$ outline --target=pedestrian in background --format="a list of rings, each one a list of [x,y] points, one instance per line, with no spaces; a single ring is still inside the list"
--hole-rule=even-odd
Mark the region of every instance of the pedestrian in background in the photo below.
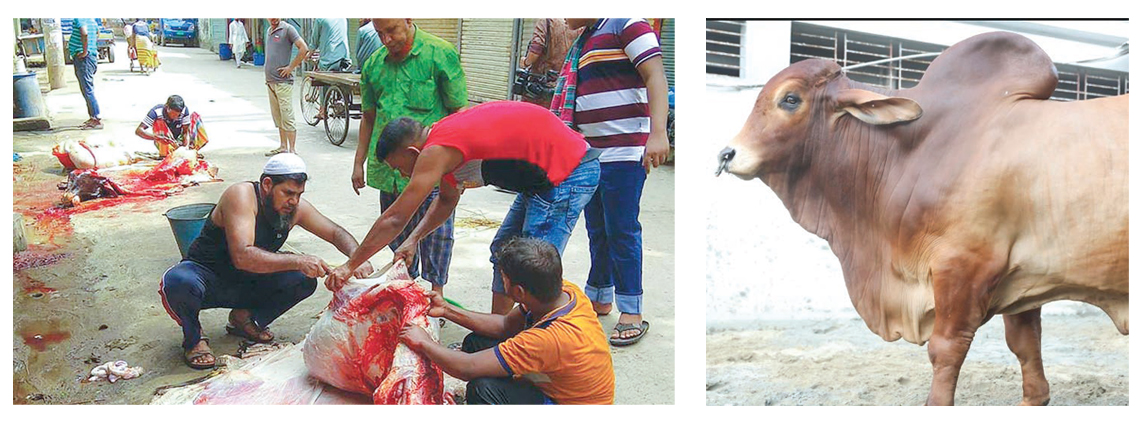
[[[345,18],[316,18],[314,22],[313,45],[319,53],[318,71],[337,72],[347,71],[351,64],[349,57],[347,34],[347,23]],[[320,89],[320,102],[317,120],[324,120],[326,116],[326,99],[329,87],[324,85]]]
[[[242,61],[241,60],[245,53],[246,49],[246,45],[249,41],[245,26],[240,18],[233,18],[228,28],[228,41],[231,45],[232,50],[237,68],[241,68]]]
[[[367,18],[361,18],[359,21],[358,38],[357,49],[355,55],[356,62],[359,70],[363,68],[366,60],[376,52],[382,45],[379,36],[374,28],[371,20]]]
[[[545,18],[536,20],[532,37],[528,46],[526,56],[521,59],[520,68],[528,69],[530,73],[543,76],[550,71],[560,71],[567,53],[574,42],[580,36],[582,29],[570,29],[562,18]],[[545,107],[551,107],[552,94],[536,98],[522,97],[525,101]],[[555,88],[555,80],[546,85],[550,89]]]
[[[667,133],[667,84],[657,35],[645,20],[630,18],[606,18],[602,19],[566,19],[570,29],[585,29],[570,51],[558,82],[552,105],[554,112],[573,128],[581,132],[592,146],[601,149],[599,186],[584,212],[590,248],[591,264],[586,291],[598,315],[610,314],[615,301],[621,314],[609,340],[613,346],[633,345],[645,335],[650,325],[642,317],[642,229],[638,219],[639,204],[647,173],[664,162],[669,152]]]
[[[411,117],[425,127],[468,105],[465,75],[456,48],[450,43],[416,27],[410,19],[373,19],[372,24],[384,46],[363,63],[361,78],[362,117],[359,129],[359,141],[353,165],[352,184],[356,193],[367,185],[380,190],[379,201],[383,213],[393,204],[409,183],[409,178],[376,157],[377,144],[384,128],[393,120],[400,117]],[[447,280],[453,245],[453,228],[454,218],[451,214],[443,224],[420,241],[416,255],[407,263],[411,277],[420,276],[431,283],[434,291],[442,293]],[[396,251],[424,217],[432,201],[438,197],[440,191],[435,187],[420,205],[404,228],[387,246]]]
[[[269,18],[270,24],[265,37],[265,80],[267,85],[273,121],[279,131],[280,147],[265,154],[271,156],[286,152],[295,153],[296,131],[293,107],[293,72],[309,54],[308,46],[294,27],[280,18]],[[295,47],[299,50],[291,61],[290,53]]]
[[[89,119],[80,126],[81,129],[102,129],[103,126],[99,117],[100,111],[94,92],[94,76],[97,70],[97,63],[98,53],[97,49],[98,27],[94,19],[90,18],[73,18],[72,29],[68,44],[68,53],[72,60],[75,74],[80,86],[80,90],[86,104]]]

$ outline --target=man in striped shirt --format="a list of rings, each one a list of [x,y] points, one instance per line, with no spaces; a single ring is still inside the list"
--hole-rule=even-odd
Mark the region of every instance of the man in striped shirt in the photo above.
[[[99,117],[100,109],[94,94],[94,78],[97,68],[98,50],[97,52],[98,25],[93,18],[74,18],[72,22],[72,30],[68,44],[68,54],[72,59],[75,74],[80,86],[80,90],[86,104],[89,117],[79,128],[85,129],[102,129],[103,126]]]
[[[642,235],[639,220],[639,203],[647,173],[665,161],[669,151],[667,132],[667,84],[658,37],[646,20],[631,18],[604,18],[600,19],[566,19],[570,30],[584,29],[574,53],[564,68],[565,74],[575,72],[574,81],[572,126],[583,134],[592,147],[602,149],[600,186],[584,211],[589,238],[592,264],[586,290],[598,315],[611,313],[613,301],[617,304],[621,314],[609,341],[616,346],[629,345],[639,341],[650,326],[642,317]],[[553,105],[565,101],[567,97],[557,96]]]

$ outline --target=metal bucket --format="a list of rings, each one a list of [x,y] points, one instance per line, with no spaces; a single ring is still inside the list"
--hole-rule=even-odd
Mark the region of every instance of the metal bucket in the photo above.
[[[30,118],[45,115],[45,108],[35,71],[30,73],[18,74],[13,74],[14,82],[13,92],[14,100],[14,118]]]
[[[182,257],[186,258],[190,247],[193,241],[197,238],[215,206],[213,203],[198,203],[173,208],[164,213],[169,222]]]

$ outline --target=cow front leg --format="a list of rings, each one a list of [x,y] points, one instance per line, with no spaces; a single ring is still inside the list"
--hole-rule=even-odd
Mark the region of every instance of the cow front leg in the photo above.
[[[1023,382],[1023,397],[1020,405],[1042,406],[1049,404],[1049,384],[1044,373],[1041,351],[1041,309],[1039,308],[1016,314],[1004,315],[1006,341],[1009,348],[1017,357],[1021,366]]]
[[[976,331],[986,321],[988,303],[997,280],[998,272],[1004,262],[978,250],[968,250],[961,255],[946,258],[933,269],[934,301],[934,330],[928,344],[928,352],[933,369],[933,379],[926,405],[953,405],[959,373]]]
[[[933,369],[933,376],[930,393],[925,405],[934,406],[953,406],[957,382],[961,368],[974,336],[975,328],[947,323],[943,325],[938,319],[935,323],[935,330],[928,344],[928,353]]]

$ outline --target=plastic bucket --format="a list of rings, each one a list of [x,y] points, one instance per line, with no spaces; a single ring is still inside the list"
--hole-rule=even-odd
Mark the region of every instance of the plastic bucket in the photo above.
[[[220,60],[229,60],[233,58],[232,48],[230,44],[223,43],[219,44],[219,48],[218,53],[219,51]]]
[[[173,208],[167,211],[164,215],[169,222],[182,257],[185,258],[194,239],[198,237],[206,221],[216,205],[212,203],[198,203]]]
[[[263,53],[257,53],[257,52],[253,54],[253,61],[254,65],[259,66],[263,66],[265,62],[265,57]]]
[[[39,84],[37,80],[35,71],[24,74],[13,74],[14,82],[13,90],[14,102],[14,118],[25,118],[38,117],[46,114]]]

